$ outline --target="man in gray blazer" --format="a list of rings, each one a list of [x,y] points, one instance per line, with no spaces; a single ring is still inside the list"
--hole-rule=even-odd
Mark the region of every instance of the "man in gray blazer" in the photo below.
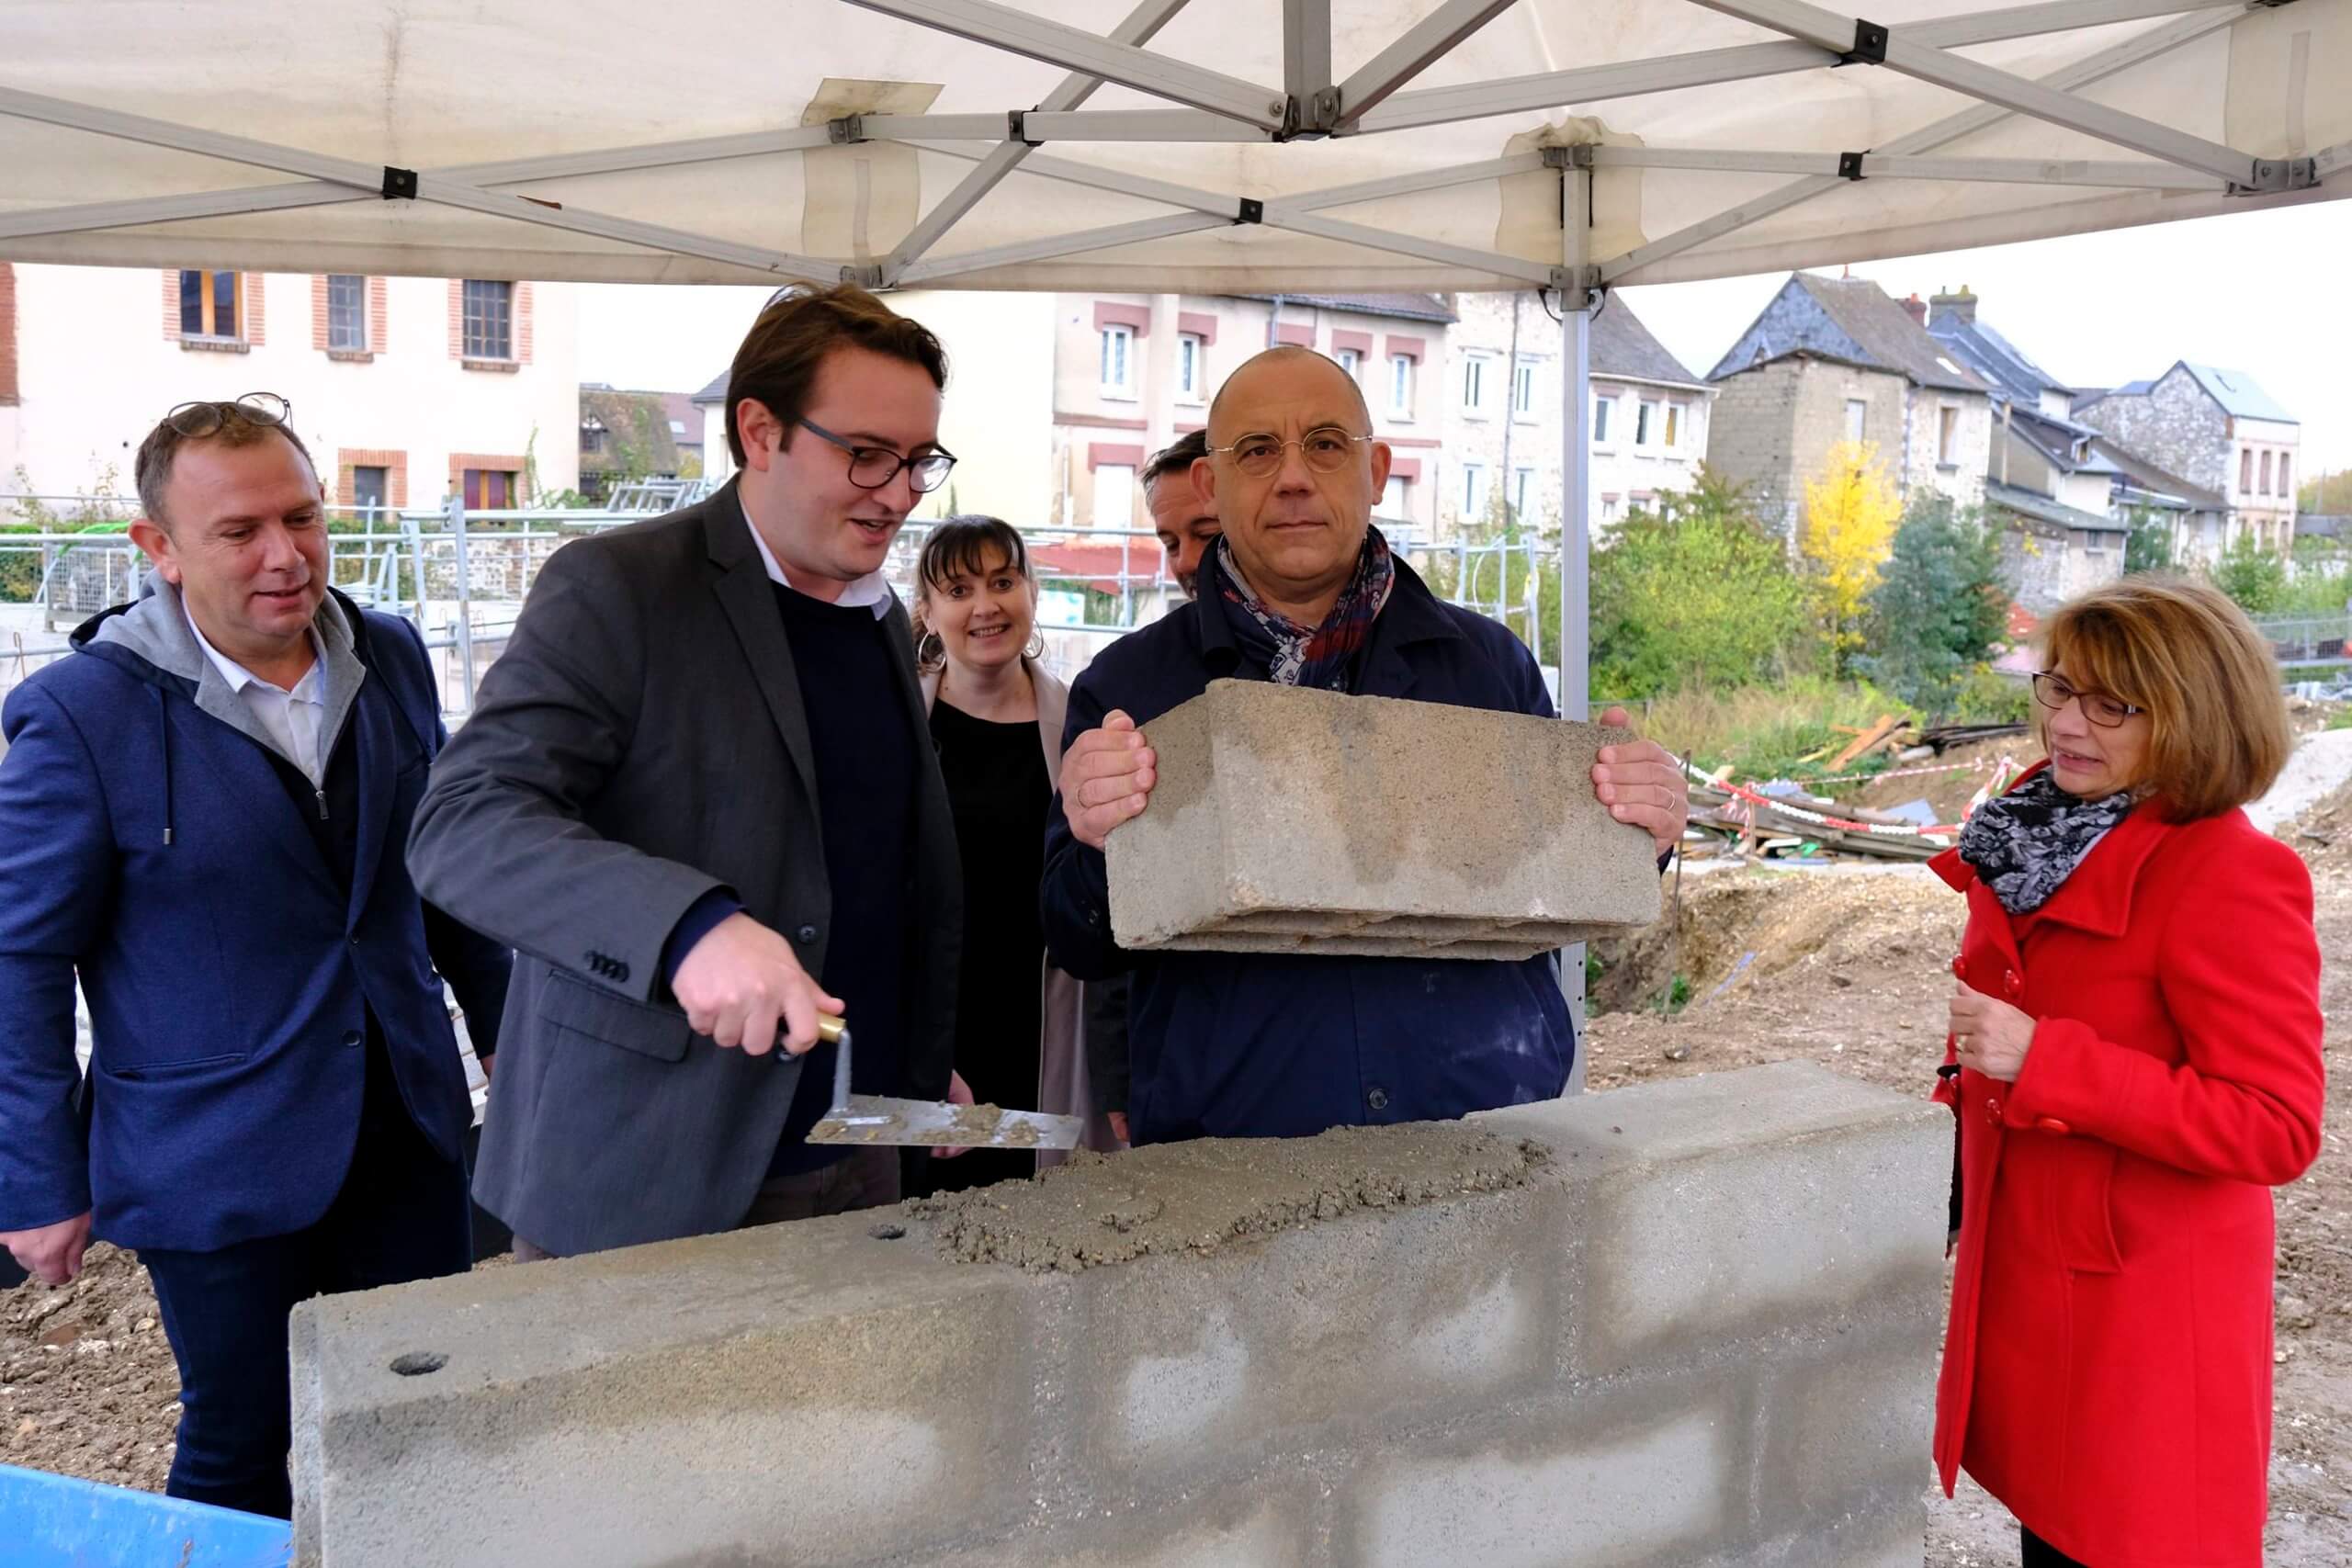
[[[939,1100],[950,1091],[962,893],[952,818],[923,716],[907,616],[881,571],[904,517],[955,462],[936,443],[945,356],[933,334],[859,288],[786,290],[762,311],[730,368],[728,438],[741,474],[706,503],[565,546],[538,576],[505,652],[485,674],[474,715],[438,757],[411,838],[410,866],[425,898],[518,951],[474,1186],[480,1202],[513,1228],[522,1257],[574,1254],[896,1201],[898,1152],[805,1143],[830,1099],[833,1047],[817,1043],[820,1016],[842,1013],[855,1031],[855,1089]]]

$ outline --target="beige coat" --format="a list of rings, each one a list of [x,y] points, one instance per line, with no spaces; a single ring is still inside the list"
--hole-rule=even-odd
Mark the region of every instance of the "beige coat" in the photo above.
[[[1042,964],[1042,1002],[1041,1077],[1037,1107],[1044,1112],[1082,1116],[1088,1121],[1082,1145],[1105,1152],[1120,1147],[1105,1117],[1092,1111],[1086,1065],[1081,983],[1045,960]],[[1035,695],[1040,741],[1050,782],[1057,784],[1069,692],[1065,684],[1032,660],[1023,659]],[[926,714],[935,703],[941,685],[941,671],[923,672],[921,682]],[[1059,1163],[1065,1156],[1058,1151],[1040,1150],[1040,1168]]]

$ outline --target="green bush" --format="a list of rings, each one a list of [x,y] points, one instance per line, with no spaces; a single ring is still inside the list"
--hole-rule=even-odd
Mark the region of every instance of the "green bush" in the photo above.
[[[2137,574],[2169,571],[2174,566],[2172,523],[2168,517],[2138,513],[2126,536],[2124,568],[2126,574]]]
[[[1948,713],[1952,723],[2024,723],[2030,719],[2032,699],[2027,682],[2001,674],[1982,665],[1963,678],[1954,689]]]
[[[2243,533],[2229,545],[2212,569],[2212,581],[2251,616],[2278,613],[2288,594],[2289,579],[2287,563],[2278,553],[2256,540],[2251,533]]]
[[[1854,660],[1858,671],[1884,684],[1906,703],[1939,716],[1951,714],[1959,687],[1984,660],[2006,629],[2007,594],[2000,581],[1997,539],[1978,517],[1960,513],[1948,497],[1930,492],[1915,499],[1894,536],[1892,554],[1869,598],[1865,652]]]
[[[1804,581],[1792,567],[1784,542],[1762,526],[1745,500],[1744,490],[1702,467],[1693,491],[1660,496],[1657,511],[1637,511],[1614,528],[1589,559],[1592,688],[1619,696],[1647,696],[1679,688],[1747,685],[1813,666],[1818,637],[1810,624]],[[1556,583],[1540,611],[1546,645],[1557,645]]]

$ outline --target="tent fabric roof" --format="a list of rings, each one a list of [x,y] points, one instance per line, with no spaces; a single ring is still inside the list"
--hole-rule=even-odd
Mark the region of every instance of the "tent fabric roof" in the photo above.
[[[1451,324],[1459,319],[1456,312],[1441,299],[1427,293],[1346,294],[1293,294],[1279,296],[1285,305],[1295,305],[1390,318]],[[1278,297],[1271,294],[1250,294],[1238,297],[1268,303]]]
[[[1591,375],[1706,389],[1706,380],[1693,373],[1658,342],[1624,298],[1612,296],[1592,315],[1589,334],[1589,360]]]
[[[215,0],[201,6],[92,6],[84,0],[15,0],[0,60],[0,256],[27,261],[657,282],[857,278],[892,286],[1340,294],[1676,281],[1926,253],[2352,195],[2352,0],[2057,0],[2007,8],[1983,0],[1879,0],[1869,19],[1890,29],[1886,64],[1832,68],[1853,47],[1854,17],[1792,0],[1340,0],[1331,6],[1328,74],[1307,50],[1286,61],[1282,11],[1259,0],[1144,0],[1126,17],[1091,0],[703,0],[687,26],[653,28],[625,0],[454,6],[433,0]]]

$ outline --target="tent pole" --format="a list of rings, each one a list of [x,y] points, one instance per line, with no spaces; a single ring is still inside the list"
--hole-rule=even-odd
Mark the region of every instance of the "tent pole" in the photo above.
[[[1355,131],[1370,134],[1655,93],[1782,74],[1837,64],[1843,53],[1808,42],[1789,40],[1693,51],[1454,86],[1402,93],[1353,122]],[[1904,36],[1916,44],[1949,49],[2193,11],[2240,8],[2240,0],[2056,0],[2040,4],[1906,23]]]
[[[1443,4],[1352,74],[1339,88],[1339,107],[1343,126],[1374,107],[1513,4],[1517,0],[1444,0]]]
[[[1131,46],[991,0],[844,0],[848,4],[969,41],[1023,56],[1271,130],[1283,126],[1286,104],[1276,90],[1174,58]]]
[[[1877,31],[1883,68],[2019,113],[2254,188],[2265,183],[2252,155],[2141,117],[2128,114],[1911,39],[1905,28]],[[1827,48],[1850,49],[1860,44],[1857,17],[1797,0],[1694,0],[1705,7]]]
[[[1794,182],[1739,205],[1732,210],[1681,229],[1600,265],[1600,278],[1605,285],[1838,188],[1848,183],[1836,177],[1815,177]],[[2192,15],[2120,43],[2039,79],[2043,85],[2071,92],[2231,26],[2238,12],[2213,10]],[[1923,154],[2010,118],[2007,109],[1980,104],[1894,140],[1878,152],[1902,155]]]
[[[944,234],[1025,159],[1032,149],[1026,141],[1002,141],[930,210],[882,262],[884,282],[894,284],[906,266],[928,252]],[[1113,41],[1142,48],[1182,9],[1188,0],[1145,0],[1108,35]],[[1102,85],[1100,78],[1076,72],[1065,79],[1036,106],[1042,110],[1063,111],[1077,109]]]
[[[1589,152],[1594,167],[1637,167],[1735,173],[1787,174],[1815,176],[1883,178],[2226,192],[2231,185],[2221,177],[2155,160],[2126,161],[2016,158],[1936,158],[1862,152],[1853,176],[1841,175],[1841,153],[1695,148],[1595,146]]]
[[[1559,711],[1564,718],[1581,721],[1590,717],[1589,681],[1589,571],[1592,400],[1589,378],[1590,294],[1578,283],[1562,291],[1563,340],[1562,473],[1558,661]],[[1580,278],[1589,261],[1591,173],[1573,166],[1562,171],[1563,264],[1570,279]],[[1586,949],[1580,942],[1562,950],[1560,975],[1577,1039],[1566,1094],[1583,1093],[1587,1069]]]

